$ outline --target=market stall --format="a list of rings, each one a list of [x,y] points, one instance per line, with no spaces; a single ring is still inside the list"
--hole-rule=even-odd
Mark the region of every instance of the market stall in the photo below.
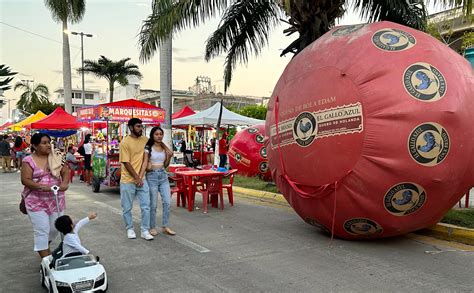
[[[173,126],[185,125],[200,126],[204,128],[206,126],[220,127],[227,126],[246,126],[265,123],[264,121],[244,116],[231,111],[226,108],[219,102],[207,109],[193,115],[186,116],[186,117],[173,120]],[[214,165],[219,165],[218,145],[216,142],[214,161]],[[204,151],[201,147],[200,151],[203,152]],[[200,157],[204,157],[203,153]]]
[[[119,159],[119,143],[127,131],[126,122],[131,118],[138,118],[142,120],[144,125],[156,125],[165,121],[165,113],[164,109],[133,99],[126,100],[103,104],[92,107],[84,107],[79,109],[77,113],[77,117],[80,122],[89,122],[94,133],[95,124],[101,123],[100,129],[106,130],[103,138],[96,138],[93,144],[94,150],[92,161],[93,176],[92,181],[92,186],[93,192],[99,192],[101,185],[111,187],[118,186],[120,181],[121,165]],[[103,128],[105,121],[105,129]]]
[[[20,131],[24,128],[27,128],[27,126],[34,122],[38,121],[46,117],[47,117],[47,115],[41,111],[38,111],[38,112],[29,116],[25,119],[21,121],[9,126],[9,128],[13,131]]]

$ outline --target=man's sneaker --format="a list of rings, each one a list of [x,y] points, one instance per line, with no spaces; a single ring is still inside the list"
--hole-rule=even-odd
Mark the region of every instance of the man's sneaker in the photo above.
[[[141,233],[141,238],[145,239],[146,240],[152,240],[155,238],[148,232],[150,231],[144,231],[142,232]]]
[[[136,239],[136,234],[134,230],[132,229],[128,229],[127,232],[127,237],[130,239]]]

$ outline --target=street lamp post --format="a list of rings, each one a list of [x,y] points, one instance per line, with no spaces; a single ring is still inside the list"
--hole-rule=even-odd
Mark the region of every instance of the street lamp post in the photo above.
[[[34,81],[35,80],[20,80],[24,83],[26,83],[28,88],[29,88],[29,83],[31,82],[33,85]]]
[[[83,70],[84,66],[84,51],[83,40],[84,36],[89,37],[93,37],[93,35],[82,32],[75,32],[71,31],[70,34],[75,35],[80,35],[81,37],[81,67]],[[85,88],[84,71],[82,71],[82,94],[81,92],[82,100],[82,104],[84,107],[85,103]]]

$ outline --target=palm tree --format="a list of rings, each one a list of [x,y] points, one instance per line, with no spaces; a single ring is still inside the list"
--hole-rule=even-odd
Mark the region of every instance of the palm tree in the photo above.
[[[2,80],[0,80],[0,94],[10,89],[12,87],[8,84],[13,80],[13,76],[17,74],[17,72],[12,72],[10,68],[4,64],[1,64],[0,67],[0,78],[2,78]]]
[[[258,55],[268,42],[268,36],[270,32],[285,14],[288,18],[287,23],[291,26],[283,32],[288,35],[298,32],[300,36],[283,51],[282,55],[289,53],[298,54],[308,45],[328,31],[335,25],[335,20],[342,16],[351,2],[350,8],[359,12],[361,16],[371,22],[385,20],[403,24],[418,29],[424,29],[426,24],[426,10],[423,1],[417,0],[357,0],[353,1],[341,0],[324,0],[318,1],[296,0],[154,0],[152,6],[152,12],[144,22],[139,35],[140,57],[142,61],[149,61],[157,49],[172,33],[178,32],[189,27],[195,27],[210,18],[223,14],[222,19],[217,29],[207,40],[204,58],[208,61],[224,52],[227,53],[224,66],[224,86],[226,91],[229,86],[232,78],[232,73],[238,63],[247,63],[251,54]],[[444,5],[454,5],[461,0],[437,0]]]
[[[160,47],[160,105],[165,111],[165,121],[162,125],[164,132],[163,142],[172,150],[172,132],[171,128],[172,106],[172,37],[170,36]]]
[[[51,12],[54,20],[58,22],[62,22],[63,40],[63,76],[64,98],[65,110],[70,113],[72,112],[72,92],[71,67],[69,41],[67,32],[68,26],[68,22],[77,23],[81,21],[85,13],[85,0],[45,0],[45,5]]]
[[[41,83],[35,84],[30,85],[28,81],[21,81],[16,83],[14,87],[14,91],[23,90],[23,92],[20,97],[17,103],[17,107],[21,110],[28,112],[29,109],[38,105],[43,104],[50,103],[48,98],[49,94],[49,90],[47,86]]]
[[[84,60],[84,67],[77,69],[79,73],[83,72],[92,74],[98,77],[107,79],[109,83],[110,102],[113,102],[114,85],[117,81],[120,85],[124,86],[128,84],[127,77],[132,76],[137,77],[141,79],[142,75],[138,69],[137,65],[131,63],[127,63],[131,58],[125,58],[120,60],[116,62],[102,55],[101,55],[98,61],[90,60]]]

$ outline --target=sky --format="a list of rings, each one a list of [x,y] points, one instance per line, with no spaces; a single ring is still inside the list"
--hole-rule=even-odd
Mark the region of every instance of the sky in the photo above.
[[[38,83],[46,83],[51,93],[62,86],[62,25],[54,21],[49,10],[45,6],[43,0],[0,0],[0,64],[6,64],[14,71],[19,72],[12,84],[20,80],[33,80]],[[84,38],[84,58],[97,60],[101,54],[113,60],[129,57],[131,62],[138,65],[142,74],[141,89],[159,89],[159,52],[146,64],[139,62],[138,34],[144,19],[151,13],[151,0],[87,0],[85,16],[80,23],[69,25],[69,30],[94,34],[95,38]],[[218,91],[223,91],[223,67],[225,54],[208,62],[204,61],[204,49],[206,40],[219,24],[219,18],[215,18],[196,28],[190,28],[173,36],[173,64],[172,75],[173,89],[185,90],[192,86],[197,76],[209,76]],[[260,96],[270,96],[274,86],[285,67],[291,59],[291,53],[284,57],[279,57],[281,51],[296,38],[296,34],[290,37],[284,36],[283,31],[288,25],[282,24],[273,29],[268,46],[264,48],[259,56],[252,56],[247,65],[240,65],[234,72],[231,86],[228,90],[228,94]],[[81,79],[74,69],[81,67],[80,36],[69,36],[73,74],[72,84],[73,88],[81,88]],[[85,75],[85,89],[95,89],[105,93],[107,86],[106,80]],[[364,22],[354,13],[348,12],[339,24],[354,24]],[[11,103],[12,108],[21,93],[11,90],[4,93],[6,99],[13,99]],[[7,105],[0,109],[0,122],[7,118]],[[434,12],[434,8],[430,7],[430,12]]]

